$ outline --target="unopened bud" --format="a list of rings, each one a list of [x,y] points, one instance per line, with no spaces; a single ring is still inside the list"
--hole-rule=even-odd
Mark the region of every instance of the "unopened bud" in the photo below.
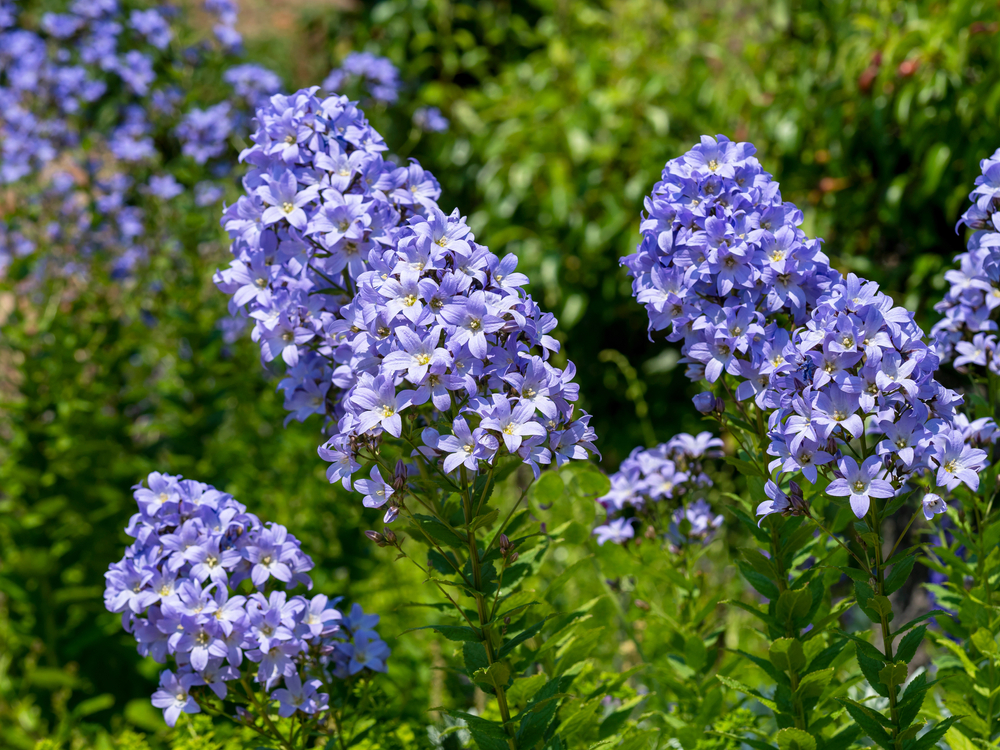
[[[790,481],[789,486],[789,504],[788,515],[809,515],[809,511],[800,485],[794,481]]]
[[[395,546],[398,540],[397,536],[390,528],[386,527],[383,533],[384,537],[388,544]]]
[[[648,611],[650,609],[650,605],[643,600],[639,599],[634,599],[634,603],[636,607],[644,611]]]
[[[372,530],[368,530],[364,532],[366,537],[375,543],[380,547],[385,547],[387,543],[385,537],[377,531]]]
[[[509,563],[512,565],[516,562],[519,556],[519,554],[515,551],[510,554],[510,555],[508,559]]]
[[[401,492],[405,487],[407,474],[406,467],[402,459],[399,459],[396,464],[394,476],[392,482],[393,489],[397,492]]]
[[[704,414],[711,414],[715,408],[715,395],[709,391],[703,391],[692,398],[695,409]]]
[[[506,534],[500,534],[499,539],[499,548],[502,555],[506,555],[512,548],[513,546]]]
[[[652,540],[656,538],[656,531],[653,525],[648,525],[644,535],[648,539]]]
[[[504,625],[510,625],[511,621],[511,620],[510,616],[506,616],[503,620]]]
[[[253,720],[253,716],[242,706],[236,706],[236,721],[239,723],[251,723]]]

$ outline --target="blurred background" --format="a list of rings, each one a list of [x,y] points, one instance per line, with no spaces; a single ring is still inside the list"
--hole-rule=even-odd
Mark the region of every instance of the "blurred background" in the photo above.
[[[319,83],[352,50],[386,55],[398,66],[404,85],[398,104],[367,106],[369,118],[399,158],[415,157],[442,182],[441,206],[466,213],[478,239],[498,254],[515,253],[538,301],[560,319],[561,356],[577,363],[582,407],[593,414],[605,470],[612,472],[631,449],[702,429],[676,349],[646,332],[646,312],[634,302],[618,260],[637,244],[641,208],[667,160],[685,152],[704,133],[753,142],[762,165],[780,181],[783,197],[803,209],[807,234],[822,237],[835,267],[872,278],[929,329],[951,259],[965,244],[954,228],[983,159],[1000,146],[1000,48],[996,4],[958,0],[763,2],[620,0],[387,0],[375,3],[243,0],[239,23],[249,59],[279,72],[290,90]],[[408,578],[361,535],[375,520],[324,475],[326,464],[316,456],[320,420],[283,425],[282,399],[247,334],[228,343],[217,324],[226,314],[226,297],[211,285],[212,272],[229,261],[217,211],[179,211],[172,220],[181,248],[158,256],[130,287],[96,276],[65,295],[67,284],[26,299],[10,278],[0,284],[0,747],[30,748],[46,737],[54,746],[116,746],[108,733],[132,726],[179,748],[147,701],[159,670],[137,656],[132,639],[102,607],[103,571],[120,556],[133,503],[130,488],[152,470],[178,473],[223,487],[262,516],[288,525],[317,563],[317,586],[383,613],[382,633],[395,649],[389,696],[395,715],[420,725],[441,690],[463,691],[427,667],[430,636],[400,633],[410,625]],[[445,132],[420,132],[411,122],[414,110],[437,106],[451,123]],[[590,524],[597,507],[568,510]]]

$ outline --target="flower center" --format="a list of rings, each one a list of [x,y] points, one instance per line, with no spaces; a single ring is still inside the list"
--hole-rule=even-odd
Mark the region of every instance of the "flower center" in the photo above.
[[[854,347],[854,337],[848,334],[843,336],[841,340],[841,345],[846,348]]]
[[[394,408],[388,405],[383,405],[382,410],[383,418],[387,418],[393,416],[395,412]]]
[[[295,143],[296,138],[292,135],[290,134],[285,136],[284,142],[287,144],[291,144]]]
[[[415,356],[414,359],[417,364],[421,366],[427,365],[430,361],[430,356],[425,353],[420,353]]]
[[[833,413],[833,417],[835,421],[842,421],[847,418],[847,414],[843,411],[839,410],[835,410]]]
[[[865,488],[865,484],[862,480],[858,480],[853,483],[854,490],[858,493],[862,493]]]
[[[287,215],[294,211],[295,207],[292,202],[285,201],[282,205],[282,209]]]
[[[708,168],[713,172],[717,170],[719,165],[717,161],[718,160],[713,159],[708,162]]]
[[[481,328],[481,320],[475,318],[469,321],[468,326],[470,330],[476,331]]]
[[[895,442],[897,448],[901,449],[906,447],[908,443],[904,437],[898,437]]]
[[[164,503],[168,501],[169,498],[167,494],[168,493],[162,492],[158,495],[158,500],[160,503]]]
[[[502,429],[503,433],[507,435],[511,435],[515,434],[515,427],[512,423],[507,425]]]
[[[282,340],[286,342],[291,342],[294,337],[293,333],[291,331],[287,331],[282,334]]]
[[[204,631],[198,633],[195,639],[197,644],[200,646],[204,646],[208,644],[210,640],[210,637],[208,633]]]
[[[268,555],[264,556],[261,560],[261,564],[265,566],[271,565],[272,561],[272,556]]]
[[[416,303],[417,299],[415,295],[410,294],[403,297],[403,302],[405,306],[410,307]]]
[[[522,392],[522,397],[528,399],[532,398],[536,395],[536,391],[530,387],[526,387]]]
[[[267,278],[260,277],[256,279],[255,283],[258,287],[262,289],[267,287],[268,283]]]
[[[205,564],[209,567],[212,568],[216,567],[218,563],[218,559],[214,556],[209,555],[205,560]]]
[[[946,462],[943,467],[946,472],[951,473],[955,473],[958,469],[958,462],[955,458]]]
[[[471,444],[467,444],[463,446],[463,449],[466,454],[471,454],[473,451],[473,445]]]

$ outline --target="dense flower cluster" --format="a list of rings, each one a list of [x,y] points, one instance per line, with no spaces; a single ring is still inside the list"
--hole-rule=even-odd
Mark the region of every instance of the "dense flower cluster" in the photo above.
[[[206,0],[205,7],[219,18],[214,46],[184,26],[185,16],[164,7],[134,8],[113,0],[78,0],[50,5],[61,12],[42,12],[8,0],[0,0],[0,99],[5,114],[0,119],[0,179],[16,190],[16,207],[0,229],[0,273],[16,259],[38,252],[37,274],[80,274],[96,251],[107,251],[120,274],[129,269],[152,247],[169,243],[150,235],[147,217],[187,188],[194,187],[195,205],[207,205],[221,196],[220,180],[231,168],[233,159],[223,160],[230,132],[249,121],[248,111],[263,95],[273,93],[281,84],[274,74],[256,66],[234,66],[223,77],[234,90],[231,101],[204,108],[193,106],[175,81],[188,72],[211,65],[224,69],[233,63],[241,41],[234,28],[237,7],[229,0]],[[185,187],[171,175],[168,166],[176,141],[181,153],[207,166]]]
[[[311,589],[311,559],[301,551],[298,540],[280,525],[263,523],[231,496],[201,482],[154,472],[134,492],[139,509],[125,531],[135,539],[120,562],[111,565],[106,577],[105,604],[111,612],[121,612],[124,627],[136,637],[140,653],[164,664],[172,656],[177,669],[162,672],[160,689],[153,696],[153,704],[163,709],[167,723],[172,726],[181,712],[195,713],[201,710],[190,689],[205,685],[222,700],[233,682],[252,672],[285,717],[297,711],[312,715],[326,709],[328,694],[319,691],[334,678],[344,679],[367,669],[385,672],[389,649],[373,630],[379,617],[365,614],[356,603],[350,614],[343,614],[327,596],[289,596],[284,589],[302,584]]]
[[[733,143],[723,136],[713,139],[707,136],[684,156],[667,162],[660,181],[645,201],[646,213],[641,225],[642,239],[635,253],[621,260],[633,278],[633,293],[648,311],[651,331],[670,328],[669,341],[681,341],[691,378],[715,382],[723,372],[755,378],[737,356],[746,352],[750,341],[787,318],[797,324],[804,323],[813,304],[838,274],[832,272],[818,240],[808,239],[799,227],[803,219],[800,209],[782,201],[778,185],[760,166],[751,143]]]
[[[593,530],[600,544],[610,541],[622,544],[635,536],[636,524],[644,525],[656,532],[661,520],[662,508],[667,507],[669,526],[664,532],[671,544],[679,547],[686,543],[708,541],[722,522],[722,516],[713,514],[706,500],[695,496],[698,490],[712,486],[712,479],[704,472],[703,460],[722,457],[722,441],[706,431],[698,435],[680,434],[652,449],[636,448],[611,477],[611,490],[597,500],[607,512],[607,521]]]
[[[962,482],[975,491],[986,454],[968,442],[955,421],[960,396],[934,380],[938,360],[909,312],[895,305],[875,284],[851,275],[844,279],[828,265],[817,240],[807,240],[798,228],[802,212],[781,200],[777,185],[761,170],[750,144],[735,144],[720,136],[718,140],[706,137],[686,155],[669,163],[648,202],[639,252],[623,260],[634,277],[634,293],[647,309],[653,331],[670,326],[669,340],[681,341],[690,379],[715,383],[729,375],[737,403],[751,399],[765,418],[771,471],[779,476],[759,513],[788,512],[797,506],[778,486],[784,473],[817,482],[817,467],[825,466],[833,475],[827,493],[847,498],[858,518],[868,511],[871,497],[891,498],[917,474],[933,474],[936,486],[948,492]],[[844,446],[869,435],[878,445],[860,464]],[[719,411],[720,396],[695,399],[702,412]]]
[[[950,285],[944,299],[934,307],[943,317],[931,330],[936,352],[943,363],[952,361],[955,367],[980,366],[1000,375],[1000,364],[995,357],[1000,301],[1000,214],[996,213],[1000,205],[1000,148],[989,158],[981,161],[982,175],[976,179],[976,187],[969,196],[972,203],[958,223],[973,230],[965,252],[955,258],[958,267],[947,271],[944,277]]]
[[[350,487],[359,445],[380,440],[383,434],[405,438],[427,461],[441,455],[444,471],[472,470],[505,454],[517,455],[537,472],[540,464],[586,457],[594,439],[587,414],[573,414],[577,394],[572,363],[563,371],[546,361],[560,346],[550,334],[557,323],[520,288],[527,282],[513,255],[500,259],[478,243],[457,211],[447,217],[437,205],[438,182],[415,162],[404,168],[383,160],[384,143],[354,104],[343,97],[316,98],[316,88],[276,97],[258,113],[254,144],[241,157],[254,166],[243,180],[247,192],[224,216],[236,260],[215,278],[220,288],[232,295],[231,310],[252,319],[264,362],[282,358],[288,369],[282,384],[291,419],[321,413],[336,421],[334,436],[320,451],[333,464],[328,476]],[[392,490],[375,468],[370,481],[381,491],[366,494],[366,505],[384,505]],[[402,417],[420,414],[422,432]]]
[[[389,59],[366,52],[351,52],[343,60],[340,67],[333,69],[323,83],[322,88],[330,93],[343,91],[347,86],[359,82],[375,102],[391,104],[397,101],[401,86],[398,69]]]

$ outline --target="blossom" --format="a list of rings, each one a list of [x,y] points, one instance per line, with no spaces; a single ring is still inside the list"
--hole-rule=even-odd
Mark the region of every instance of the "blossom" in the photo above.
[[[393,487],[383,479],[378,466],[376,466],[371,469],[370,479],[361,479],[354,482],[355,490],[363,494],[364,498],[363,503],[365,507],[374,508],[381,507],[391,497],[394,492]]]
[[[979,486],[979,473],[986,465],[987,455],[986,451],[968,446],[960,434],[952,433],[939,436],[933,440],[934,451],[930,457],[937,467],[936,482],[938,487],[951,491],[963,483],[975,492]]]
[[[856,460],[849,456],[844,456],[838,462],[838,471],[843,475],[831,482],[826,489],[827,494],[834,496],[849,496],[851,508],[858,518],[863,518],[869,510],[871,498],[888,498],[896,494],[891,484],[883,479],[884,471],[881,460],[874,456],[869,457],[859,466]]]
[[[171,670],[164,670],[160,676],[160,688],[153,694],[152,702],[155,707],[163,709],[165,722],[171,727],[175,725],[180,713],[200,713],[200,708],[190,693],[191,687],[205,683],[197,674],[191,673],[176,675]]]
[[[284,526],[264,524],[231,496],[200,482],[154,472],[147,479],[147,487],[137,486],[134,493],[140,512],[134,515],[126,532],[135,539],[120,562],[111,565],[106,575],[105,603],[111,611],[123,612],[123,625],[135,636],[139,652],[165,664],[171,658],[179,670],[165,670],[152,702],[164,710],[166,722],[172,726],[180,713],[200,710],[190,691],[193,686],[207,686],[222,699],[228,694],[228,683],[253,676],[268,691],[284,678],[284,692],[273,694],[284,712],[316,713],[327,709],[326,696],[313,690],[317,674],[327,679],[350,677],[350,656],[339,652],[346,639],[357,641],[360,668],[384,670],[389,651],[374,631],[379,616],[365,614],[357,603],[346,617],[327,596],[289,595],[289,590],[300,583],[310,588],[311,560]],[[248,577],[259,589],[270,588],[266,597],[261,590],[247,597],[236,593],[236,588]]]
[[[942,498],[938,495],[934,493],[926,493],[921,501],[923,514],[926,520],[931,521],[935,515],[941,514],[947,512],[947,507]]]
[[[324,693],[318,693],[318,689],[322,686],[322,681],[315,679],[309,680],[303,683],[296,672],[284,678],[285,688],[276,689],[271,695],[271,699],[279,702],[279,715],[286,718],[292,716],[297,710],[307,714],[314,714],[326,708],[328,696]]]

